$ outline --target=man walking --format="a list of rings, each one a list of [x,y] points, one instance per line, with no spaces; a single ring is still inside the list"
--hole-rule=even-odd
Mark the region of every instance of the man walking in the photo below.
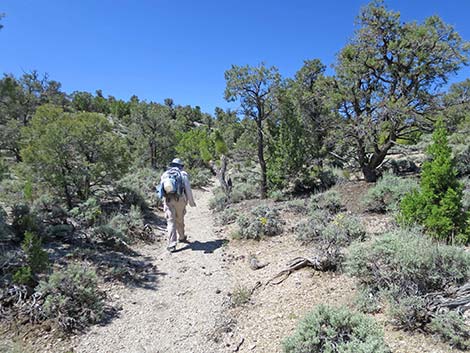
[[[165,214],[167,221],[168,243],[167,251],[174,252],[176,249],[177,241],[183,242],[187,242],[187,238],[185,234],[184,223],[184,216],[186,212],[186,206],[188,202],[191,207],[196,207],[192,193],[188,173],[183,170],[184,165],[180,158],[175,158],[170,164],[169,169],[162,174],[158,192],[163,201]]]

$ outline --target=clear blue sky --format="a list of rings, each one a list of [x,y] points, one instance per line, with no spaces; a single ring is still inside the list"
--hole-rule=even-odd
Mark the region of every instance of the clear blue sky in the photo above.
[[[16,75],[35,69],[62,83],[66,92],[81,90],[93,92],[101,88],[105,94],[127,99],[134,93],[142,99],[160,101],[170,96],[178,104],[200,105],[203,111],[212,113],[216,106],[229,107],[222,97],[225,85],[224,72],[231,64],[256,65],[262,61],[278,67],[283,77],[291,76],[302,66],[303,60],[317,58],[329,66],[334,62],[335,56],[353,34],[355,19],[360,9],[367,1],[351,0],[335,1],[293,0],[289,1],[267,0],[241,0],[235,1],[205,0],[1,0],[0,11],[6,14],[0,34],[0,73],[12,73]],[[400,11],[405,21],[420,20],[437,13],[448,23],[454,25],[464,39],[470,40],[470,0],[388,0],[389,8]],[[470,70],[465,68],[454,81],[469,78]]]

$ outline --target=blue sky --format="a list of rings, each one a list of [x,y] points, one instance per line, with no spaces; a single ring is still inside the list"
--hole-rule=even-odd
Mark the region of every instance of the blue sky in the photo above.
[[[1,0],[0,11],[6,14],[0,34],[0,73],[12,73],[16,75],[35,69],[42,73],[47,72],[51,79],[61,82],[66,92],[81,90],[93,92],[101,88],[104,94],[126,99],[135,94],[143,99],[161,102],[164,98],[171,97],[178,104],[198,105],[211,114],[216,106],[229,107],[222,97],[225,88],[224,73],[231,65],[256,65],[261,61],[277,66],[284,77],[292,76],[306,59],[320,58],[325,65],[334,64],[335,56],[353,35],[355,18],[366,1],[350,0],[334,1],[293,0],[289,1],[267,0],[241,0],[237,1],[195,0]],[[401,12],[404,21],[422,20],[428,16],[437,14],[454,26],[464,39],[470,40],[470,0],[388,0],[387,4],[390,8]],[[466,67],[453,81],[462,80],[470,76],[470,70]]]

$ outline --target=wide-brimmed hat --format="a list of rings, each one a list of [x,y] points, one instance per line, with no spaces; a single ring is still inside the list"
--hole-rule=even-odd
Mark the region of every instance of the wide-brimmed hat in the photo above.
[[[179,158],[175,158],[171,161],[170,166],[183,167],[184,167],[184,165],[183,161]]]

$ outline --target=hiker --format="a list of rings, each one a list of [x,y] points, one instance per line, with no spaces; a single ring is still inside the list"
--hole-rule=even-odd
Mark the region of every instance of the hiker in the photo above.
[[[165,214],[167,221],[168,243],[167,251],[174,252],[176,249],[177,241],[184,242],[188,242],[184,227],[184,216],[186,212],[186,206],[189,202],[190,207],[196,207],[193,197],[188,173],[183,170],[184,165],[180,158],[174,158],[171,163],[168,170],[163,173],[157,192],[163,201]]]

